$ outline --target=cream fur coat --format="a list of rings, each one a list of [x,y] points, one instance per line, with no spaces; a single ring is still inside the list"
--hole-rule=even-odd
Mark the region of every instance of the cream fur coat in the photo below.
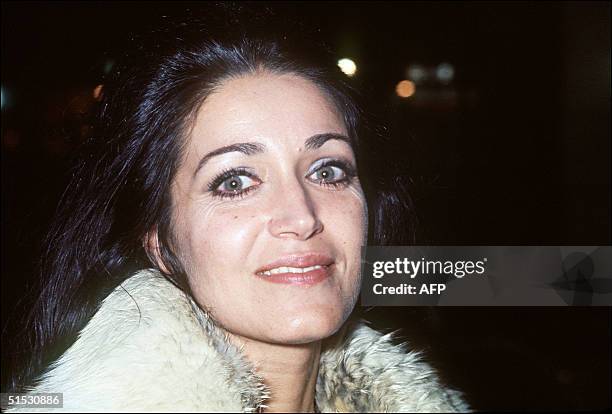
[[[157,272],[146,270],[137,273],[128,279],[104,300],[99,310],[81,332],[76,342],[50,367],[33,388],[32,392],[63,392],[64,411],[116,411],[255,412],[263,409],[270,394],[264,382],[236,348],[229,344],[224,334],[194,302]],[[328,340],[322,352],[316,388],[316,408],[323,412],[380,412],[393,411],[428,412],[469,411],[458,392],[443,387],[430,367],[421,360],[418,353],[405,351],[402,347],[392,345],[390,335],[383,335],[362,324],[354,324]]]

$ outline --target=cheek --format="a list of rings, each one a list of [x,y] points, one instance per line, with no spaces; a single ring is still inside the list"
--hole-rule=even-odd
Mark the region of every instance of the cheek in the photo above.
[[[342,242],[345,249],[346,261],[347,286],[344,293],[344,309],[342,319],[346,321],[358,300],[361,284],[361,248],[367,243],[367,231],[368,225],[367,220],[367,206],[364,194],[360,186],[349,188],[349,195],[346,200],[342,224],[342,228],[339,229],[343,238]]]
[[[366,244],[367,236],[367,208],[365,198],[360,186],[351,186],[345,190],[341,197],[331,197],[327,200],[323,200],[327,217],[322,217],[326,229],[327,237],[331,239],[342,257],[345,267],[342,272],[344,277],[341,283],[343,292],[345,297],[357,297],[360,284],[361,262],[361,247]]]
[[[181,212],[179,232],[175,237],[179,241],[179,249],[192,289],[206,304],[218,302],[216,296],[233,284],[233,275],[239,275],[238,268],[242,263],[252,246],[258,225],[255,213],[246,209],[231,209],[221,202],[213,202],[199,208],[195,207],[189,211]]]
[[[333,202],[325,209],[329,211],[330,217],[325,221],[331,233],[342,246],[353,249],[351,256],[355,255],[360,256],[360,247],[365,244],[367,233],[367,208],[365,198],[363,192],[360,187],[351,186],[344,191],[346,191],[343,197],[335,198]]]

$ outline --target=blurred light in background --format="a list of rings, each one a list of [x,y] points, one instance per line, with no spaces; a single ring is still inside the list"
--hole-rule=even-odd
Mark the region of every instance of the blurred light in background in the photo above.
[[[354,61],[348,58],[343,58],[338,61],[338,65],[342,72],[348,76],[350,77],[354,75],[355,74],[357,69],[356,65]]]
[[[0,99],[1,103],[0,103],[2,111],[5,107],[6,93],[4,87],[1,87],[0,90]]]
[[[94,89],[92,93],[93,98],[97,101],[100,101],[102,98],[103,86],[102,84],[98,84]]]
[[[407,98],[412,96],[415,92],[415,83],[409,80],[402,80],[397,84],[396,88],[396,92],[399,97],[403,98]]]
[[[436,71],[436,76],[439,82],[446,84],[451,83],[454,77],[454,68],[451,64],[447,63],[442,63],[437,66]]]
[[[428,75],[427,74],[427,70],[422,65],[418,64],[413,64],[408,67],[406,72],[407,78],[415,83],[419,83],[427,79]]]

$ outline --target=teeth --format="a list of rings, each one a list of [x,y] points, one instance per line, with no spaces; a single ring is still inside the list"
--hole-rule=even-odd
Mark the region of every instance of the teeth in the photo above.
[[[282,267],[271,269],[272,270],[262,272],[263,275],[270,276],[274,274],[289,273],[303,273],[311,271],[316,269],[323,268],[323,266],[319,265],[315,265],[308,267],[304,268],[288,267]]]

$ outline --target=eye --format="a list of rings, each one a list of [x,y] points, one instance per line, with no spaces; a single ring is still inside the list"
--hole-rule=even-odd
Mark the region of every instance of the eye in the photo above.
[[[327,165],[322,167],[313,173],[311,176],[314,181],[330,183],[345,180],[347,176],[345,171],[341,168],[336,166],[331,165]]]
[[[337,187],[348,185],[352,179],[356,176],[354,168],[347,162],[336,159],[325,159],[317,162],[312,166],[307,176],[310,180],[321,185]]]
[[[227,198],[241,197],[245,195],[250,191],[256,188],[261,182],[254,174],[244,169],[231,169],[220,174],[211,182],[208,189],[214,197]]]
[[[226,179],[221,183],[217,189],[218,191],[227,192],[239,192],[251,187],[256,184],[255,180],[248,176],[244,175],[236,175]]]

